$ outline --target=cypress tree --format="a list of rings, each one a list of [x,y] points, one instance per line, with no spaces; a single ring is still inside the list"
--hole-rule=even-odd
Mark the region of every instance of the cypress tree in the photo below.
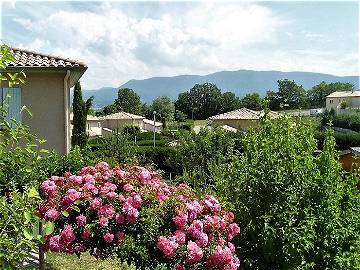
[[[93,97],[91,97],[85,102],[82,97],[82,94],[80,82],[77,82],[74,88],[74,94],[72,108],[73,106],[73,126],[71,142],[73,146],[77,145],[81,148],[85,147],[87,142],[86,125],[86,121],[88,112],[92,105]]]

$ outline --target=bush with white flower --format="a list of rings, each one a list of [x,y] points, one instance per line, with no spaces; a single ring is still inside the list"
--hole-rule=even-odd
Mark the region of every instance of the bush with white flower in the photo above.
[[[84,167],[77,176],[67,173],[63,176],[54,176],[42,183],[40,189],[43,201],[39,207],[39,214],[46,222],[54,225],[54,230],[49,232],[45,238],[46,242],[42,247],[44,251],[75,253],[79,255],[84,252],[89,252],[98,259],[117,256],[120,260],[135,264],[142,269],[146,267],[154,268],[159,265],[164,265],[169,268],[178,270],[187,269],[215,269],[234,270],[239,268],[240,262],[235,252],[236,248],[231,242],[241,229],[234,221],[234,214],[224,210],[214,197],[207,195],[201,200],[194,193],[191,188],[184,184],[177,186],[170,185],[161,180],[159,174],[141,167],[131,167],[126,170],[119,167],[112,168],[106,163],[102,162],[93,167]]]

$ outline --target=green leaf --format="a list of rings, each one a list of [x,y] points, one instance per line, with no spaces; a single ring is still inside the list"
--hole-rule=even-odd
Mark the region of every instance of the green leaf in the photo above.
[[[31,187],[28,192],[28,197],[31,198],[36,198],[41,199],[39,195],[38,191],[35,187]]]
[[[53,233],[54,231],[55,226],[53,222],[49,221],[47,222],[46,222],[44,227],[45,233],[45,235],[49,235]]]
[[[28,224],[31,220],[32,215],[29,210],[26,210],[24,213],[25,220],[25,224]]]
[[[80,212],[80,208],[75,205],[74,204],[71,208],[77,212],[81,213]]]
[[[33,235],[32,234],[28,228],[27,228],[23,230],[23,233],[26,239],[27,238],[28,240],[32,240],[33,239]]]
[[[69,213],[66,211],[62,211],[62,215],[66,217],[69,217]]]

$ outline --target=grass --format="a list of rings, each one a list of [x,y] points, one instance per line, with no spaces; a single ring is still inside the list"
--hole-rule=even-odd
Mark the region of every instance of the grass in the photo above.
[[[122,270],[135,270],[135,266],[128,266],[127,264],[119,262],[118,260],[112,259],[101,260],[97,260],[93,257],[87,253],[82,255],[80,259],[75,255],[66,254],[62,253],[52,253],[50,252],[46,254],[46,264],[45,269],[48,270],[75,270],[73,269],[80,270],[115,270],[113,269]]]
[[[207,120],[195,120],[194,122],[194,126],[206,126],[207,124]]]

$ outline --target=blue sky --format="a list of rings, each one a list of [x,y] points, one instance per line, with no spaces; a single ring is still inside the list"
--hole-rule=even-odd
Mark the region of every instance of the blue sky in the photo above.
[[[184,74],[205,74],[222,70],[254,69],[258,70],[305,71],[328,73],[338,75],[359,75],[359,12],[358,2],[289,2],[284,1],[274,2],[198,2],[92,2],[81,1],[75,2],[38,2],[2,2],[1,13],[1,37],[2,41],[16,47],[21,47],[45,53],[83,60],[90,67],[81,81],[85,89],[94,89],[107,86],[117,87],[131,79],[140,79],[156,76],[168,76]]]

